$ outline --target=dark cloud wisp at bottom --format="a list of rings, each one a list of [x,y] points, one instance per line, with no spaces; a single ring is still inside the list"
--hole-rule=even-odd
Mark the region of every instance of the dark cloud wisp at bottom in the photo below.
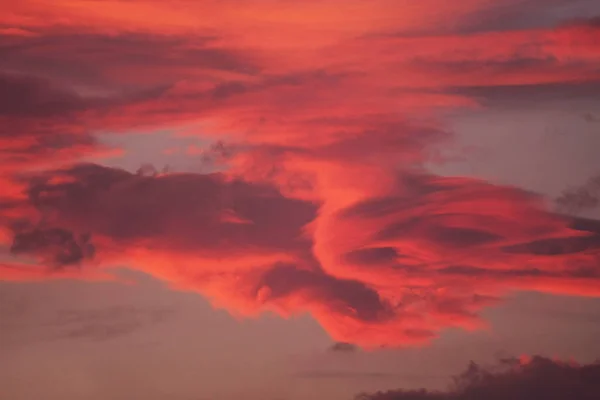
[[[532,358],[522,359],[507,359],[499,361],[497,366],[486,367],[471,363],[465,372],[455,378],[452,386],[448,391],[411,390],[398,390],[358,395],[355,400],[515,400],[531,400],[535,399],[558,400],[592,400],[600,398],[600,362],[584,365],[573,363],[557,361],[537,356]]]

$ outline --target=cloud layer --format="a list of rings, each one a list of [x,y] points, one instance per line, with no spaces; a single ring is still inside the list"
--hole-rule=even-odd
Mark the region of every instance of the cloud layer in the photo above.
[[[347,1],[342,8],[334,1],[171,2],[113,0],[98,7],[87,1],[56,1],[51,7],[27,1],[11,5],[0,21],[0,183],[4,189],[0,204],[0,237],[10,260],[0,266],[0,279],[45,279],[55,277],[106,277],[112,266],[126,265],[164,280],[175,288],[196,291],[235,314],[254,315],[267,310],[285,315],[310,312],[336,341],[370,347],[426,343],[448,327],[475,329],[485,325],[478,313],[512,290],[537,290],[549,293],[600,296],[600,230],[596,223],[553,214],[544,199],[520,189],[463,177],[440,177],[425,170],[425,162],[445,162],[444,148],[454,139],[441,117],[447,112],[481,109],[487,105],[481,94],[506,89],[535,90],[550,85],[566,90],[600,82],[600,31],[596,20],[582,19],[579,11],[563,21],[548,17],[545,23],[526,22],[547,4],[535,0],[502,2],[471,0],[455,5],[440,1]],[[209,144],[196,155],[215,172],[160,172],[143,168],[134,173],[110,166],[110,156],[123,155],[98,140],[106,131],[141,145],[159,131],[197,137]],[[576,193],[563,202],[576,203],[582,195]]]

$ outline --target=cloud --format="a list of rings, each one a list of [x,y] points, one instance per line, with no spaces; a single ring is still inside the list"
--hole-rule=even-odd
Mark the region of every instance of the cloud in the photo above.
[[[526,266],[519,259],[519,254],[558,257],[578,254],[592,264],[597,257],[598,239],[596,234],[581,235],[567,226],[565,219],[544,210],[539,199],[533,195],[513,188],[498,186],[471,179],[442,178],[429,175],[404,175],[398,185],[398,193],[361,201],[321,217],[323,229],[316,232],[316,251],[326,270],[330,267],[350,278],[364,274],[361,279],[369,277],[370,266],[376,265],[399,278],[415,275],[425,279],[426,275],[443,269],[447,272],[475,271],[475,268],[459,267],[468,261],[473,267],[480,266],[491,272],[511,271],[515,273]],[[528,265],[546,270],[544,256],[537,261],[529,260]],[[553,273],[571,274],[566,265],[563,271],[552,268]]]
[[[556,202],[560,210],[567,212],[576,213],[588,209],[592,209],[598,207],[600,204],[600,176],[596,176],[587,180],[582,186],[565,189],[556,200]]]
[[[101,105],[97,101],[84,99],[76,93],[42,78],[28,75],[0,73],[0,119],[2,126],[0,133],[1,152],[6,161],[2,166],[3,170],[10,168],[21,169],[24,163],[29,166],[33,163],[55,158],[55,154],[60,152],[63,157],[70,152],[89,152],[95,145],[95,139],[81,129],[77,121],[77,114]]]
[[[357,351],[358,349],[356,346],[350,343],[340,342],[335,342],[330,348],[331,351],[334,352],[349,353],[353,353]]]
[[[41,116],[51,116],[58,113],[67,113],[71,111],[77,111],[87,108],[82,98],[76,94],[58,87],[52,87],[50,82],[32,76],[12,75],[7,74],[0,76],[0,89],[2,93],[0,100],[0,115],[5,116],[26,116],[30,117]]]
[[[14,178],[16,173],[42,168],[52,168],[71,163],[84,157],[115,155],[114,149],[101,145],[93,132],[106,124],[102,120],[112,112],[160,96],[164,89],[159,87],[114,94],[83,93],[67,82],[32,74],[0,71],[0,152],[3,162],[0,166],[0,176],[3,186],[19,186]]]
[[[13,252],[36,257],[43,263],[59,266],[82,263],[90,268],[127,264],[182,288],[195,290],[210,298],[216,305],[244,315],[270,310],[286,315],[309,311],[335,340],[370,347],[428,342],[449,325],[470,329],[482,326],[478,312],[498,300],[507,292],[515,289],[598,296],[600,239],[594,223],[578,219],[571,227],[567,218],[543,210],[536,196],[519,190],[465,178],[443,178],[423,173],[401,173],[392,186],[385,185],[387,196],[369,197],[350,203],[326,198],[326,204],[286,197],[272,185],[244,181],[221,174],[137,174],[92,164],[82,164],[71,168],[43,172],[30,179],[26,214],[14,216]],[[95,253],[85,251],[87,243],[88,234],[93,238]]]
[[[535,23],[526,11],[541,8],[539,0],[513,1],[504,5],[505,16],[490,22],[500,3],[477,0],[459,2],[392,0],[363,0],[304,2],[262,0],[249,3],[235,0],[194,2],[110,1],[91,8],[83,2],[58,0],[51,5],[15,2],[1,18],[0,55],[0,157],[0,183],[4,190],[0,204],[0,239],[15,259],[0,266],[3,279],[41,279],[64,277],[106,278],[114,265],[127,265],[168,282],[173,288],[196,291],[233,313],[248,316],[271,310],[283,315],[310,313],[336,341],[363,347],[402,346],[427,343],[448,327],[475,329],[485,326],[479,313],[513,290],[535,290],[558,294],[599,296],[599,235],[583,222],[549,212],[543,199],[519,189],[461,177],[439,177],[424,170],[423,164],[439,157],[439,148],[454,139],[441,117],[448,111],[477,110],[531,91],[533,99],[548,91],[582,93],[600,81],[597,23],[576,20]],[[143,153],[144,132],[164,131],[218,144],[198,155],[201,160],[217,164],[219,173],[176,173],[144,167],[136,173],[89,162],[89,157],[105,151],[98,138],[101,133],[121,134]]]
[[[83,235],[78,239],[75,238],[72,232],[59,228],[49,229],[35,229],[19,232],[14,235],[13,243],[10,250],[13,254],[24,254],[22,253],[41,255],[45,264],[56,267],[60,267],[77,264],[81,263],[84,259],[93,257],[94,251],[94,247],[89,241],[89,236]],[[49,253],[49,257],[44,256]]]
[[[88,92],[107,93],[142,87],[170,84],[184,76],[185,78],[196,77],[202,79],[218,77],[220,73],[243,76],[257,73],[257,66],[251,55],[246,51],[225,48],[218,46],[218,37],[207,35],[177,35],[165,36],[161,34],[124,32],[113,34],[51,31],[33,36],[0,36],[0,54],[3,59],[0,64],[6,70],[14,70],[74,84]]]
[[[588,17],[590,13],[598,12],[596,7],[587,0],[577,0],[573,1],[565,0],[508,0],[501,2],[491,2],[477,9],[454,21],[451,28],[453,32],[467,33],[491,31],[503,31],[548,28],[560,23],[567,19],[583,19]],[[562,12],[558,16],[555,7],[560,7]]]
[[[596,363],[584,365],[574,363],[557,361],[542,357],[536,356],[530,359],[510,359],[502,360],[494,367],[486,367],[471,363],[465,372],[454,379],[454,384],[449,390],[437,392],[424,389],[418,390],[399,390],[357,395],[356,400],[454,400],[505,399],[526,400],[535,398],[587,400],[600,397],[600,386],[598,382],[600,375],[600,364]]]
[[[119,169],[90,164],[82,164],[63,170],[42,174],[40,180],[33,180],[29,190],[29,200],[45,217],[45,224],[54,223],[51,214],[56,215],[56,224],[65,224],[80,232],[91,232],[125,242],[138,240],[149,239],[182,249],[204,248],[214,250],[225,249],[231,245],[220,236],[227,236],[250,251],[253,247],[290,250],[301,231],[301,227],[314,217],[315,209],[313,205],[281,196],[275,188],[249,184],[242,181],[228,181],[225,176],[218,174],[169,174],[156,176],[130,173]],[[57,177],[62,178],[59,184],[52,180]]]
[[[471,87],[460,87],[449,90],[458,94],[471,97],[487,107],[500,108],[514,107],[521,104],[529,106],[542,104],[563,99],[583,99],[587,101],[594,102],[600,101],[600,95],[598,95],[600,88],[600,84],[596,82],[590,83],[559,83],[535,85],[508,85],[492,87],[483,87],[479,86]]]

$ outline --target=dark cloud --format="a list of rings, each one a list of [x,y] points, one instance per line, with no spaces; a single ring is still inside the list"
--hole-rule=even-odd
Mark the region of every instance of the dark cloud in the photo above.
[[[342,342],[336,342],[330,347],[330,351],[334,352],[345,353],[353,353],[358,351],[359,349],[358,347],[350,343]]]
[[[353,263],[367,265],[394,262],[399,256],[398,252],[393,247],[377,247],[375,248],[370,248],[357,250],[350,252],[345,255],[345,258],[348,262]]]
[[[13,74],[0,74],[0,116],[33,117],[46,117],[56,115],[63,115],[70,112],[83,110],[88,107],[83,98],[73,92],[52,84],[50,81],[33,76]]]
[[[78,265],[84,260],[93,258],[95,250],[93,245],[90,241],[89,235],[81,235],[77,237],[70,231],[60,228],[36,228],[34,229],[18,232],[14,235],[13,242],[9,250],[14,254],[28,254],[40,256],[44,262],[51,266],[59,268],[71,265]]]
[[[565,26],[585,27],[592,28],[600,28],[600,15],[590,17],[589,14],[574,18],[564,23]],[[588,0],[582,0],[585,1],[591,2]],[[597,8],[595,11],[598,12]]]
[[[588,232],[593,234],[600,235],[600,222],[599,220],[584,218],[570,218],[570,226],[574,229],[581,231]]]
[[[83,127],[78,114],[102,106],[103,101],[83,98],[68,88],[36,76],[20,74],[11,74],[0,72],[0,155],[3,159],[2,169],[11,169],[20,170],[55,159],[67,160],[76,154],[90,153],[97,145],[96,141]]]
[[[0,156],[3,162],[0,168],[0,177],[9,180],[13,179],[15,173],[41,166],[46,167],[71,163],[86,156],[105,154],[112,150],[100,144],[94,135],[97,131],[112,125],[108,121],[115,115],[115,111],[127,107],[131,107],[162,96],[167,88],[163,86],[158,86],[109,95],[89,94],[84,95],[66,83],[35,75],[0,72]]]
[[[423,217],[412,219],[406,222],[392,224],[377,234],[377,238],[383,240],[400,239],[420,230],[422,235],[433,242],[456,248],[481,245],[493,242],[501,238],[500,236],[482,229],[441,226],[435,226],[437,217]]]
[[[376,291],[358,281],[339,279],[327,275],[320,271],[301,270],[290,266],[279,266],[268,271],[261,279],[259,288],[268,288],[268,299],[272,300],[281,297],[288,297],[296,294],[309,293],[311,300],[316,301],[328,308],[333,315],[342,315],[366,322],[384,322],[394,317],[394,311],[389,303],[380,298]]]
[[[316,209],[312,204],[283,197],[276,189],[268,186],[255,185],[240,181],[228,181],[223,175],[177,174],[156,175],[132,174],[122,170],[90,164],[85,164],[47,174],[38,180],[33,180],[29,189],[29,201],[44,215],[48,215],[47,224],[51,221],[50,215],[57,215],[57,221],[79,232],[89,232],[121,241],[155,238],[160,245],[183,250],[204,249],[218,251],[234,250],[233,245],[271,249],[291,250],[298,247],[302,227],[314,217]],[[52,177],[60,177],[67,182],[55,183]]]
[[[454,379],[454,383],[448,391],[437,392],[424,389],[418,390],[398,390],[358,395],[355,400],[510,400],[550,399],[555,400],[591,400],[600,398],[600,362],[586,365],[557,361],[535,356],[531,360],[521,361],[514,359],[501,360],[498,365],[490,368],[471,363],[466,371]]]
[[[196,73],[200,71],[218,70],[245,73],[256,73],[258,68],[251,57],[241,52],[220,48],[214,44],[216,37],[208,36],[172,36],[135,33],[101,34],[59,32],[36,36],[0,36],[0,67],[68,80],[95,86],[99,85],[115,89],[115,83],[119,82],[128,86],[153,82],[172,82],[179,79],[176,74],[186,71],[186,75],[193,73],[192,68],[196,69]]]
[[[598,11],[597,7],[590,0],[504,0],[500,2],[492,2],[486,7],[468,14],[455,23],[454,31],[463,34],[479,32],[502,31],[507,31],[528,29],[549,28],[568,21],[576,20],[584,24],[592,23],[593,19],[588,21],[589,13]]]
[[[524,104],[535,104],[535,100],[544,102],[577,98],[582,99],[599,100],[598,92],[600,71],[596,66],[588,65],[575,72],[581,64],[566,62],[563,57],[548,53],[536,54],[530,50],[519,55],[519,50],[514,50],[514,54],[507,54],[502,57],[478,59],[461,59],[451,60],[430,58],[414,59],[409,64],[422,72],[451,77],[458,83],[449,83],[444,92],[473,98],[482,104],[491,107]],[[574,75],[566,82],[555,77],[562,75]],[[577,74],[595,77],[590,79],[577,79]],[[489,79],[496,79],[494,86],[489,84]],[[473,83],[479,81],[478,85]]]
[[[448,21],[443,21],[433,26],[395,32],[391,35],[406,37],[451,34],[465,35],[486,32],[504,32],[520,30],[551,28],[564,23],[573,23],[595,25],[597,18],[589,18],[590,14],[599,12],[598,8],[594,0],[503,0],[483,3],[471,10]]]
[[[597,208],[600,204],[600,175],[588,179],[583,185],[566,189],[562,193],[556,200],[556,202],[560,210],[566,212],[575,213],[589,209]]]
[[[549,67],[560,67],[558,61],[550,58],[543,58],[523,56],[515,54],[510,59],[504,60],[495,59],[477,60],[471,60],[466,58],[461,60],[450,60],[416,59],[412,61],[412,64],[422,70],[430,70],[439,74],[456,74],[473,73],[484,70],[495,75],[502,75],[517,72],[522,73],[526,71],[537,70],[537,71],[545,69]]]
[[[584,83],[573,82],[569,83],[556,83],[532,85],[527,84],[519,85],[477,86],[466,86],[458,88],[448,88],[451,93],[472,97],[482,104],[491,107],[514,107],[520,104],[526,104],[531,106],[535,106],[546,103],[550,101],[561,101],[577,99],[592,102],[600,102],[600,83],[596,82],[588,82]]]
[[[600,235],[594,235],[596,236],[573,237],[565,237],[540,240],[512,246],[504,247],[503,250],[508,253],[552,256],[573,254],[583,252],[587,250],[600,247]]]
[[[84,96],[64,83],[40,76],[21,73],[6,73],[0,71],[0,117],[10,117],[19,120],[23,118],[37,118],[44,119],[61,117],[71,120],[77,119],[77,114],[88,110],[107,111],[111,108],[123,106],[159,96],[166,90],[165,86],[155,87],[130,92],[124,95],[110,96],[90,95]],[[6,126],[2,131],[7,131]]]

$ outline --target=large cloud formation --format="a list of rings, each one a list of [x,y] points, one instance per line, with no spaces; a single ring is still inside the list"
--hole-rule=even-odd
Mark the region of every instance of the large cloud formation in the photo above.
[[[544,7],[538,0],[500,2],[471,0],[452,5],[440,0],[348,1],[341,8],[338,1],[200,1],[196,2],[108,1],[100,8],[87,1],[57,1],[50,6],[28,1],[11,4],[0,18],[0,180],[0,239],[8,257],[0,266],[0,278],[21,280],[72,277],[109,280],[111,267],[126,265],[164,280],[175,288],[196,291],[235,314],[252,315],[268,310],[284,315],[310,312],[336,341],[368,347],[425,343],[450,326],[475,329],[484,325],[478,312],[512,290],[533,290],[560,294],[600,296],[600,229],[594,221],[577,220],[550,212],[543,198],[519,189],[462,177],[439,177],[424,169],[425,162],[444,162],[443,146],[454,138],[438,117],[445,112],[484,107],[477,93],[495,88],[556,86],[566,88],[600,82],[600,30],[595,20],[545,20],[533,26],[514,16]],[[217,172],[160,172],[145,167],[136,173],[90,161],[115,153],[98,139],[106,131],[140,143],[153,137],[139,132],[167,131],[197,137],[213,146],[201,154]],[[500,11],[506,16],[482,25]]]
[[[581,365],[575,363],[556,361],[542,357],[536,356],[532,358],[510,359],[501,360],[497,365],[490,368],[471,363],[465,372],[454,379],[454,385],[449,391],[439,392],[423,390],[412,391],[401,390],[358,395],[356,400],[499,400],[509,399],[520,400],[527,400],[537,398],[559,400],[591,400],[600,397],[600,363]]]

